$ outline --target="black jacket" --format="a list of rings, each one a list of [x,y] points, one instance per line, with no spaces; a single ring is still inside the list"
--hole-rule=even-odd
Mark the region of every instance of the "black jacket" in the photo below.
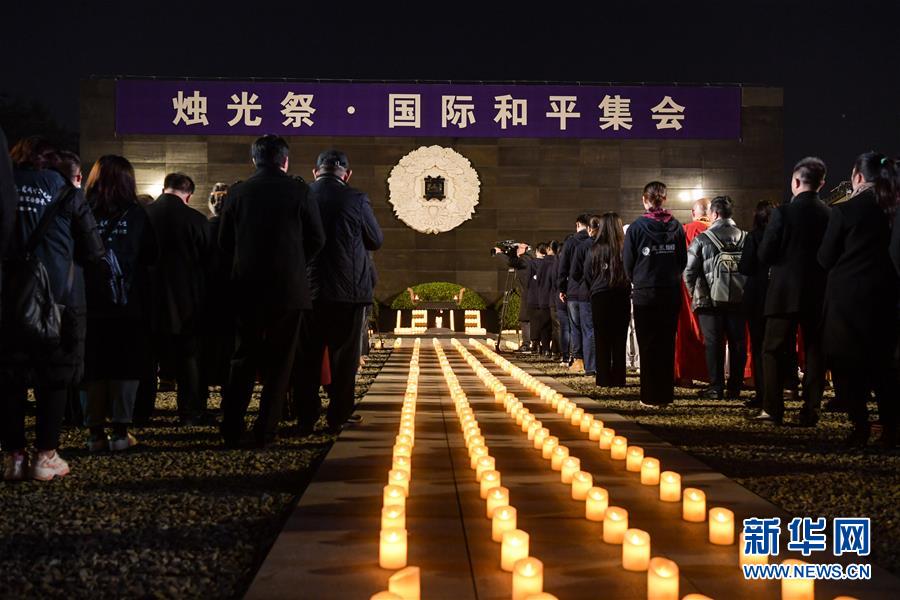
[[[16,210],[18,202],[18,196],[12,166],[8,152],[7,140],[1,127],[0,129],[0,260],[4,257],[13,233],[16,216]]]
[[[153,282],[158,319],[157,324],[160,331],[177,334],[187,325],[196,319],[203,303],[205,291],[205,273],[210,256],[210,241],[207,219],[200,213],[187,205],[176,195],[163,194],[145,209],[157,238],[159,249],[159,260],[154,270]]]
[[[634,304],[641,305],[652,304],[659,300],[675,301],[679,298],[682,275],[687,259],[687,248],[683,226],[674,217],[665,222],[641,215],[628,228],[626,232],[623,253],[626,274],[633,284],[632,298]]]
[[[742,245],[745,236],[743,231],[737,227],[734,221],[730,218],[716,220],[703,232],[696,236],[688,249],[687,262],[683,277],[691,299],[691,306],[692,310],[714,308],[713,302],[710,296],[710,281],[715,264],[715,260],[720,251],[708,236],[715,235],[719,241],[726,249]]]
[[[898,280],[887,249],[892,235],[888,219],[878,204],[873,191],[867,190],[832,208],[828,225],[817,256],[819,264],[828,271],[825,292],[823,342],[826,356],[833,360],[837,358],[845,365],[848,361],[872,361],[892,355],[896,341],[895,317],[898,294]]]
[[[589,289],[590,296],[608,291],[617,290],[624,288],[628,288],[630,293],[630,283],[626,280],[621,286],[611,286],[609,276],[608,264],[604,263],[601,269],[595,271],[594,264],[594,241],[592,241],[584,259],[583,275],[582,276]]]
[[[765,230],[757,228],[747,234],[739,267],[739,272],[747,277],[744,292],[744,309],[748,318],[759,318],[764,317],[764,310],[769,281],[769,268],[760,262],[757,255],[758,247],[762,240]]]
[[[578,232],[564,243],[557,266],[557,279],[558,291],[566,295],[567,300],[580,301],[585,301],[589,300],[586,287],[582,282],[574,282],[570,284],[570,279],[572,272],[572,264],[574,255],[579,244],[590,238],[586,229],[585,229]]]
[[[546,306],[552,310],[560,310],[565,308],[565,304],[559,299],[558,286],[558,263],[559,257],[556,255],[547,255],[544,260],[547,261],[545,279]]]
[[[309,187],[310,198],[317,204],[326,240],[323,250],[309,262],[308,270],[312,298],[318,302],[369,303],[373,301],[373,264],[367,252],[378,250],[383,242],[383,234],[373,212],[370,200],[364,192],[351,187],[335,176],[325,175],[317,178]]]
[[[584,278],[585,265],[590,262],[591,253],[591,249],[593,245],[593,239],[589,235],[577,243],[572,254],[569,270],[569,282],[568,286],[570,290],[574,290],[574,299],[578,301],[590,301],[590,282]],[[573,297],[570,293],[569,298]]]
[[[770,279],[765,308],[766,316],[786,315],[803,313],[810,316],[818,315],[821,311],[825,284],[825,272],[817,260],[817,253],[822,241],[829,218],[829,209],[815,192],[803,192],[772,212],[758,251],[758,258],[763,265],[770,267]]]
[[[248,317],[275,318],[288,311],[311,308],[312,303],[306,269],[308,261],[323,248],[325,237],[317,204],[309,196],[309,188],[302,180],[289,176],[278,168],[262,167],[254,175],[230,188],[222,211],[218,243],[222,250],[231,257],[231,281],[237,310]]]

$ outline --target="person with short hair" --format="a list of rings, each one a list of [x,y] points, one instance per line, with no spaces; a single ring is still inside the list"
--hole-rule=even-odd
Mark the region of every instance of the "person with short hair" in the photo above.
[[[733,203],[728,196],[717,196],[710,204],[711,225],[695,238],[688,249],[687,265],[683,275],[691,300],[691,308],[696,314],[702,331],[710,386],[697,395],[703,399],[739,398],[743,383],[744,368],[746,364],[746,322],[742,311],[743,293],[745,278],[737,269],[744,243],[745,233],[737,227],[733,219]],[[724,368],[727,343],[729,358],[729,379],[726,393]],[[732,271],[727,270],[728,264],[721,262],[724,257],[732,257]]]
[[[758,250],[758,260],[769,269],[770,278],[765,307],[766,327],[763,345],[764,397],[763,410],[752,419],[781,425],[784,412],[784,385],[789,375],[791,348],[796,347],[798,327],[802,333],[805,361],[803,388],[803,407],[796,425],[807,427],[813,426],[818,422],[825,381],[825,373],[821,341],[821,325],[826,275],[816,257],[827,227],[830,211],[818,195],[825,183],[826,169],[825,162],[816,157],[806,157],[795,165],[790,180],[791,200],[773,211]]]
[[[691,298],[688,292],[686,285],[682,283],[682,299],[676,336],[675,367],[676,385],[692,386],[695,380],[702,381],[709,381],[709,375],[704,357],[705,347],[698,318],[691,307]],[[684,224],[685,240],[689,247],[696,237],[704,232],[710,225],[709,211],[710,199],[706,198],[700,198],[693,203],[691,210],[691,222]]]
[[[295,396],[298,430],[301,435],[311,433],[320,416],[321,406],[319,391],[323,357],[327,347],[331,372],[331,383],[325,388],[330,401],[327,411],[327,429],[332,434],[339,433],[355,410],[355,380],[360,360],[360,335],[366,307],[373,302],[373,263],[367,253],[379,250],[383,242],[383,233],[376,219],[368,195],[348,184],[353,173],[346,153],[333,149],[319,153],[313,172],[315,180],[310,186],[310,200],[318,206],[326,239],[324,247],[309,264],[312,311],[301,327],[303,343],[298,354],[295,376]]]
[[[210,240],[207,220],[200,212],[189,206],[195,190],[194,181],[184,173],[171,173],[165,176],[162,194],[145,209],[158,239],[159,260],[154,270],[155,337],[156,358],[169,357],[175,367],[178,413],[181,426],[199,425],[207,417],[205,401],[207,395],[200,390],[199,361],[200,322],[206,289],[205,273],[210,251]]]
[[[674,396],[675,339],[681,299],[682,274],[687,261],[687,248],[683,227],[664,206],[667,199],[667,187],[663,182],[653,181],[644,186],[642,201],[645,212],[627,228],[623,250],[623,259],[627,275],[633,286],[632,299],[636,334],[641,356],[640,379],[640,402],[643,407],[661,407],[672,403]]]
[[[534,259],[527,262],[527,271],[529,279],[529,284],[527,296],[527,307],[529,315],[532,348],[538,355],[549,354],[552,334],[552,323],[550,317],[549,302],[547,286],[549,282],[546,269],[552,264],[546,258],[548,247],[546,243],[542,242],[536,246]]]
[[[570,286],[573,259],[578,245],[589,239],[588,230],[591,215],[582,212],[575,220],[575,234],[564,244],[557,267],[557,282],[560,301],[565,303],[569,317],[570,327],[570,339],[572,363],[568,372],[580,374],[585,372],[589,357],[593,358],[593,347],[586,346],[584,331],[587,326],[583,318],[589,309],[589,304],[585,287],[578,282],[572,281]]]
[[[227,447],[240,447],[245,427],[244,422],[257,374],[261,374],[263,386],[258,415],[253,427],[254,444],[259,448],[274,444],[285,396],[290,383],[302,313],[312,308],[312,295],[306,267],[325,245],[325,236],[317,202],[310,196],[309,187],[301,178],[289,176],[289,146],[283,138],[266,134],[252,144],[251,157],[257,171],[249,178],[230,187],[221,217],[218,244],[230,261],[230,279],[236,316],[236,343],[228,381],[223,394],[223,416],[221,432]]]

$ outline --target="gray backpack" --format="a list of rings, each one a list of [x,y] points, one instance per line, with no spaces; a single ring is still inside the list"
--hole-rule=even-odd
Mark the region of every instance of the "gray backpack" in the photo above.
[[[710,298],[714,306],[727,306],[740,304],[743,299],[746,276],[739,273],[738,268],[743,250],[746,232],[741,231],[741,236],[737,242],[724,245],[713,232],[708,230],[703,232],[717,249],[718,253],[714,260],[712,271],[706,274],[710,292]]]

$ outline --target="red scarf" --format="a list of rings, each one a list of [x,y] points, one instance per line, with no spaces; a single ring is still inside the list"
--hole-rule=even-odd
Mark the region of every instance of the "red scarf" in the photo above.
[[[667,210],[661,207],[656,208],[651,208],[645,212],[644,216],[653,220],[658,221],[663,223],[667,223],[673,219],[673,215]]]

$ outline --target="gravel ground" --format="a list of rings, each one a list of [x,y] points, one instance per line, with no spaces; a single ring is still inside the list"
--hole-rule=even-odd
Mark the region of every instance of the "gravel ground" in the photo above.
[[[263,451],[223,450],[216,427],[177,428],[174,393],[161,393],[157,405],[160,409],[151,426],[134,431],[141,444],[127,453],[91,455],[84,449],[85,432],[74,428],[64,432],[61,453],[71,466],[71,475],[48,483],[26,482],[0,485],[0,598],[85,598],[233,598],[242,596],[290,511],[310,479],[319,460],[333,443],[333,437],[319,433],[303,438],[284,438],[276,447]],[[357,395],[363,395],[391,353],[374,350],[357,383]],[[218,406],[219,396],[215,393],[210,405]],[[256,393],[250,411],[256,412]]]
[[[804,429],[756,424],[745,419],[749,412],[739,401],[714,401],[696,399],[697,389],[676,388],[676,404],[661,411],[649,412],[639,406],[638,378],[630,374],[626,388],[597,388],[592,377],[568,375],[558,364],[532,357],[521,359],[598,402],[603,409],[617,412],[639,423],[659,437],[689,453],[766,499],[797,516],[824,516],[830,519],[837,516],[866,516],[872,519],[872,561],[896,574],[900,573],[900,453],[882,451],[875,446],[862,450],[851,450],[842,446],[841,441],[851,430],[844,414],[824,413],[817,428]],[[800,402],[787,402],[786,418],[794,418],[800,407]],[[744,391],[744,401],[753,395]],[[876,409],[873,403],[869,410],[874,414]]]

